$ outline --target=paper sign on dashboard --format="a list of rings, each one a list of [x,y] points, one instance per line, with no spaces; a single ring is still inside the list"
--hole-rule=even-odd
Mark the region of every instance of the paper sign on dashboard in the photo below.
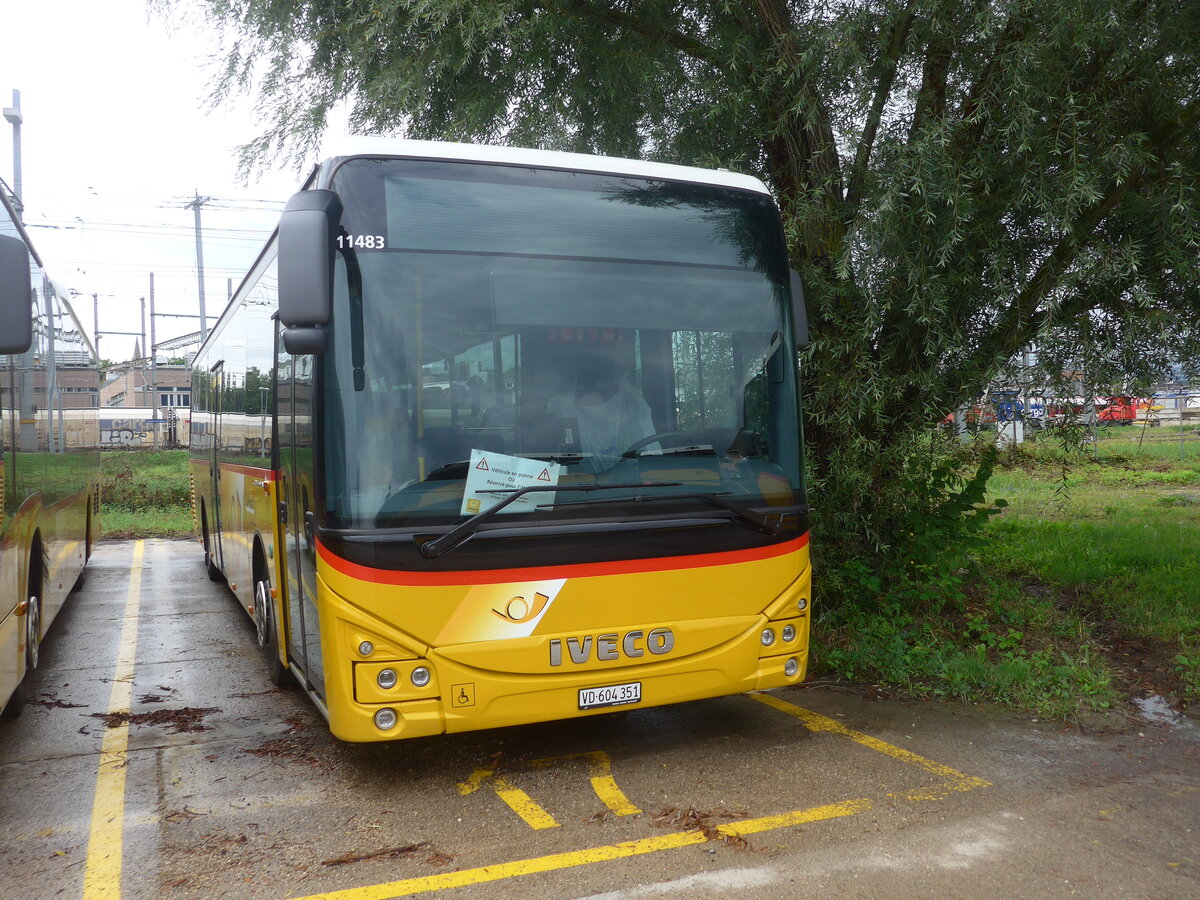
[[[472,450],[461,510],[461,515],[473,515],[486,510],[500,502],[506,497],[507,493],[492,493],[492,491],[507,491],[540,485],[550,487],[557,485],[561,468],[557,463],[511,456],[490,451]],[[537,506],[554,502],[554,493],[531,492],[510,503],[500,513],[533,511]]]

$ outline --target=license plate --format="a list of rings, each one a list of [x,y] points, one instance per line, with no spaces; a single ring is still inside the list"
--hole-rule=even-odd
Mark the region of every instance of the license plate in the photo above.
[[[635,682],[609,686],[579,689],[578,708],[582,710],[625,705],[636,703],[641,700],[641,682]]]

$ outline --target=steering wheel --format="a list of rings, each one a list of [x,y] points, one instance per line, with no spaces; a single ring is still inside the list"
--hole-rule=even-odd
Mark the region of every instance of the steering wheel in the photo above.
[[[671,431],[653,434],[637,441],[631,445],[621,454],[622,458],[632,459],[638,458],[642,455],[639,451],[651,444],[664,442],[671,439],[682,438],[689,444],[695,444],[702,443],[702,439],[697,435],[693,433],[677,431]]]

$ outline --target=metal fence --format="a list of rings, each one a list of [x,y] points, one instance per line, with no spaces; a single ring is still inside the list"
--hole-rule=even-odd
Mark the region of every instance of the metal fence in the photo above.
[[[1055,398],[1029,392],[1001,389],[992,391],[957,412],[952,419],[960,433],[976,436],[993,435],[997,443],[1004,446],[1048,439],[1057,428],[1070,426],[1083,432],[1083,439],[1097,447],[1097,452],[1144,453],[1157,456],[1174,455],[1176,449],[1180,458],[1200,455],[1200,391],[1182,391],[1163,396],[1139,397],[1126,396]]]

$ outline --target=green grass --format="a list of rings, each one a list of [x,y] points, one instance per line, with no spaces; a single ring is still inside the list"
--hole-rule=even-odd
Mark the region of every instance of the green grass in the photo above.
[[[1098,442],[1094,459],[1080,464],[1065,475],[1056,464],[997,474],[989,485],[991,494],[1009,499],[1008,510],[990,524],[992,537],[982,561],[993,572],[1038,580],[1072,599],[1073,606],[1088,617],[1092,629],[1082,635],[1085,643],[1097,644],[1105,638],[1147,643],[1169,658],[1178,684],[1172,686],[1182,700],[1200,700],[1200,433],[1186,433],[1181,455],[1177,428],[1171,439],[1153,444],[1128,435],[1113,435]]]
[[[1081,616],[1060,610],[1049,592],[1031,591],[1016,582],[976,570],[961,597],[948,597],[934,609],[917,614],[909,604],[893,603],[868,611],[857,609],[829,616],[817,625],[818,667],[841,679],[869,683],[918,695],[974,702],[996,702],[1058,718],[1071,718],[1086,710],[1108,710],[1120,700],[1112,672],[1098,648],[1079,641],[1087,626]]]
[[[177,537],[190,535],[194,531],[186,450],[149,451],[143,450],[103,451],[101,461],[101,496],[104,537],[147,537],[156,536]]]
[[[1026,575],[1074,592],[1099,615],[1131,635],[1187,645],[1200,640],[1200,454],[1185,456],[1183,460],[1129,453],[1128,443],[1101,442],[1097,459],[1077,466],[1064,476],[1058,465],[1029,466],[998,473],[989,484],[990,495],[1010,501],[1005,513],[990,523],[992,539],[983,558],[988,567],[999,572]],[[1195,437],[1189,446],[1200,446]]]
[[[1062,718],[1110,706],[1135,690],[1160,690],[1185,703],[1200,703],[1200,430],[1187,430],[1180,454],[1178,428],[1161,441],[1165,429],[1102,428],[1092,454],[1064,465],[1060,449],[1046,439],[1006,454],[988,486],[990,499],[1004,498],[1009,505],[986,525],[984,543],[946,572],[936,590],[911,588],[880,599],[878,607],[831,611],[815,628],[818,668],[843,679],[878,683],[922,695],[996,701]]]

